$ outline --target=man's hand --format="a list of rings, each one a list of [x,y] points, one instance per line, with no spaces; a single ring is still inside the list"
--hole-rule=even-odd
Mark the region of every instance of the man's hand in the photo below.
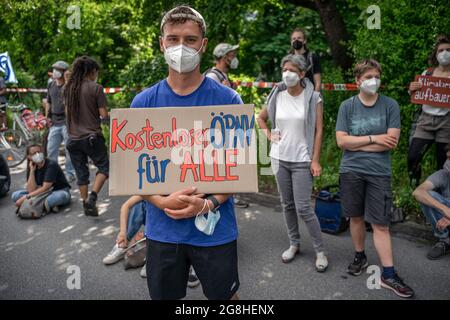
[[[441,230],[441,231],[448,227],[449,225],[450,227],[450,219],[446,217],[441,218],[439,221],[438,221],[436,225],[437,229]]]
[[[205,213],[209,211],[208,205],[205,205],[205,199],[203,199],[197,195],[192,196],[180,195],[179,197],[180,201],[184,202],[187,206],[183,209],[178,210],[166,209],[164,210],[167,215],[173,219],[177,220],[182,219],[190,218],[195,216],[199,213]]]
[[[312,161],[310,169],[313,176],[313,177],[317,177],[321,175],[322,169],[320,163],[315,161]]]
[[[181,201],[180,196],[191,196],[197,191],[197,187],[191,187],[173,193],[165,197],[163,197],[160,207],[163,210],[167,208],[173,210],[178,210],[186,208],[189,204],[182,200]],[[197,194],[199,195],[195,195],[195,197],[200,198],[204,197],[204,194]]]
[[[21,206],[26,199],[28,197],[25,195],[23,196],[16,201],[16,206],[19,207]]]
[[[385,134],[380,135],[372,136],[372,141],[375,143],[389,148],[392,149],[396,147],[398,142],[396,137],[391,135]]]
[[[116,242],[119,248],[127,248],[128,244],[128,243],[125,232],[119,232],[118,236],[117,237]]]

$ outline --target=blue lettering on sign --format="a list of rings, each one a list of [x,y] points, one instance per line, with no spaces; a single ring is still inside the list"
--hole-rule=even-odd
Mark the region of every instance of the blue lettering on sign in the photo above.
[[[240,115],[225,114],[221,112],[217,115],[211,113],[212,118],[210,126],[210,140],[213,147],[217,149],[224,148],[230,148],[230,142],[232,142],[232,148],[236,148],[239,140],[241,147],[244,147],[245,143],[249,146],[251,142],[251,138],[254,126],[255,126],[255,117],[253,115],[250,121],[248,115]],[[220,134],[220,139],[217,139],[216,134]]]

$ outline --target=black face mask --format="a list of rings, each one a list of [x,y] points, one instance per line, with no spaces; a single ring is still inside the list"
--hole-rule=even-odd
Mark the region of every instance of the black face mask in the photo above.
[[[292,44],[292,47],[296,50],[300,50],[303,46],[303,42],[299,40],[295,40]]]

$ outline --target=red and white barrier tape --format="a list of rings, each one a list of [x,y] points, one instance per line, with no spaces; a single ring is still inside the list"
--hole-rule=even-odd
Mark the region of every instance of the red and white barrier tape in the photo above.
[[[322,89],[328,91],[354,91],[358,89],[356,84],[338,84],[329,83],[325,84],[322,84]],[[235,81],[234,84],[240,87],[248,87],[265,88],[272,89],[276,84],[276,82],[265,82],[261,81],[257,82]],[[7,92],[38,93],[47,93],[47,89],[29,88],[7,88]],[[104,89],[105,94],[113,94],[121,92],[132,91],[138,91],[143,88],[131,88],[109,87]]]

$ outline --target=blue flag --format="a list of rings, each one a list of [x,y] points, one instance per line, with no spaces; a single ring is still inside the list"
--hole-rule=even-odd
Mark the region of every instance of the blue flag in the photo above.
[[[14,72],[8,52],[5,52],[0,54],[0,71],[3,71],[5,75],[5,81],[8,83],[18,83],[17,79]]]

